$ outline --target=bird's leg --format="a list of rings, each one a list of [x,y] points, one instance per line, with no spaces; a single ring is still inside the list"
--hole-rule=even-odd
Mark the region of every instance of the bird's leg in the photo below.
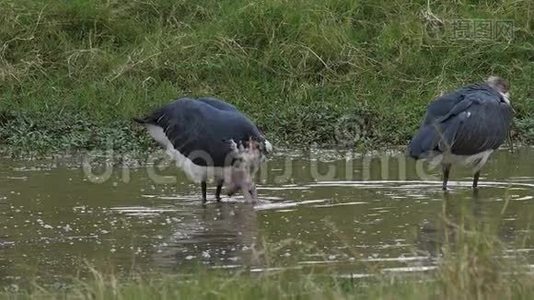
[[[444,192],[445,191],[447,190],[447,184],[448,182],[451,165],[449,164],[444,164],[442,165],[443,175],[443,184],[442,188]]]
[[[221,201],[221,197],[220,196],[223,183],[223,180],[219,180],[217,183],[216,193],[215,196],[217,201],[219,202]]]
[[[207,199],[206,195],[207,191],[207,186],[206,181],[202,181],[201,184],[202,195],[202,199],[203,203],[206,203]]]
[[[475,190],[478,186],[478,183],[480,175],[480,170],[478,171],[474,174],[473,183],[473,187]]]

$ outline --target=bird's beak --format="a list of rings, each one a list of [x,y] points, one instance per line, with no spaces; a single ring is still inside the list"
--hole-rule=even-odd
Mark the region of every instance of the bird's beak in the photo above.
[[[242,191],[243,195],[247,202],[251,203],[255,203],[257,200],[257,192],[256,187],[254,184],[250,189],[244,188],[242,188]]]

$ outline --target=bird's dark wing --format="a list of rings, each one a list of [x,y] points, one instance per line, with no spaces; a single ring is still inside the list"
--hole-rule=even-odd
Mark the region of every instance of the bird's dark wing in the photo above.
[[[455,141],[456,136],[461,124],[467,116],[466,110],[472,106],[474,100],[467,97],[462,97],[460,101],[455,101],[453,106],[449,108],[448,113],[438,112],[440,113],[432,116],[432,121],[426,124],[427,120],[423,124],[408,146],[411,158],[422,158],[428,153],[434,151],[443,152],[450,150]],[[433,107],[435,113],[438,106],[434,105]],[[454,102],[450,101],[450,103],[446,103],[447,106]],[[443,107],[439,107],[441,110]]]
[[[161,127],[165,134],[176,150],[193,161],[196,165],[207,166],[226,166],[232,164],[232,153],[231,140],[238,144],[251,138],[259,138],[260,134],[254,124],[238,111],[218,109],[204,102],[190,99],[179,99],[157,110],[151,115],[145,119],[147,123]]]
[[[410,157],[421,158],[432,151],[443,152],[449,151],[454,154],[461,155],[472,155],[484,151],[498,148],[505,140],[512,117],[512,109],[503,99],[501,95],[487,86],[482,85],[465,88],[454,97],[452,93],[443,99],[444,103],[439,103],[440,100],[433,102],[429,107],[426,118],[418,132],[409,144]]]
[[[478,95],[480,101],[477,102],[466,111],[467,117],[461,123],[457,131],[451,151],[453,154],[462,155],[471,155],[488,150],[494,150],[504,143],[511,123],[513,114],[511,106],[498,98],[492,97],[487,94]]]
[[[205,103],[214,107],[221,110],[238,112],[238,109],[234,106],[228,103],[216,98],[210,97],[203,97],[196,99],[199,101]]]
[[[464,100],[466,91],[471,87],[465,87],[456,91],[448,93],[439,97],[435,99],[428,105],[425,117],[422,126],[428,125],[433,123],[440,118],[442,118],[446,115],[449,114],[456,105]]]

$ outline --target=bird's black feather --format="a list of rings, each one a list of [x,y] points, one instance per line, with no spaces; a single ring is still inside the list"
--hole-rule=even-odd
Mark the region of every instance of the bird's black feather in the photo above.
[[[212,97],[202,97],[197,99],[199,101],[210,105],[216,108],[221,110],[239,112],[239,110],[234,106],[226,102],[216,98]]]
[[[181,98],[166,105],[139,121],[161,127],[176,150],[193,161],[196,165],[205,166],[229,166],[232,162],[232,155],[231,140],[238,144],[245,144],[251,138],[257,141],[265,140],[255,125],[233,106],[214,98],[203,98],[199,99]]]

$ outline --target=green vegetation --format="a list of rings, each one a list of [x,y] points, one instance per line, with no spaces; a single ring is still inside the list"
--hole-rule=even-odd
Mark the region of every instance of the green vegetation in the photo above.
[[[176,277],[161,277],[145,280],[139,279],[122,282],[114,279],[104,277],[63,290],[38,289],[34,292],[25,291],[18,293],[8,292],[0,293],[0,298],[13,299],[55,299],[59,298],[72,299],[392,299],[509,299],[531,299],[534,295],[534,287],[528,282],[532,277],[524,278],[520,285],[503,287],[504,289],[493,294],[485,293],[476,298],[476,294],[459,294],[464,291],[454,293],[455,296],[444,294],[438,283],[424,282],[417,283],[400,279],[393,279],[385,283],[367,282],[353,283],[349,280],[338,279],[318,280],[310,275],[299,275],[290,279],[288,275],[265,275],[253,278],[239,275],[235,276],[217,276],[204,274],[207,277],[197,277],[188,281],[183,281]]]
[[[143,149],[152,144],[129,119],[179,96],[213,95],[233,102],[255,120],[271,139],[279,143],[343,144],[374,147],[404,144],[417,127],[427,102],[441,92],[497,74],[510,80],[517,117],[515,138],[524,142],[534,142],[534,103],[529,100],[533,93],[530,83],[534,77],[533,3],[529,0],[490,2],[486,1],[368,0],[353,1],[341,0],[254,1],[234,0],[213,1],[167,0],[126,1],[82,0],[60,1],[23,0],[2,0],[0,6],[0,143],[16,149],[46,152],[113,147],[118,150]],[[457,39],[453,37],[454,19],[514,20],[513,38]]]

